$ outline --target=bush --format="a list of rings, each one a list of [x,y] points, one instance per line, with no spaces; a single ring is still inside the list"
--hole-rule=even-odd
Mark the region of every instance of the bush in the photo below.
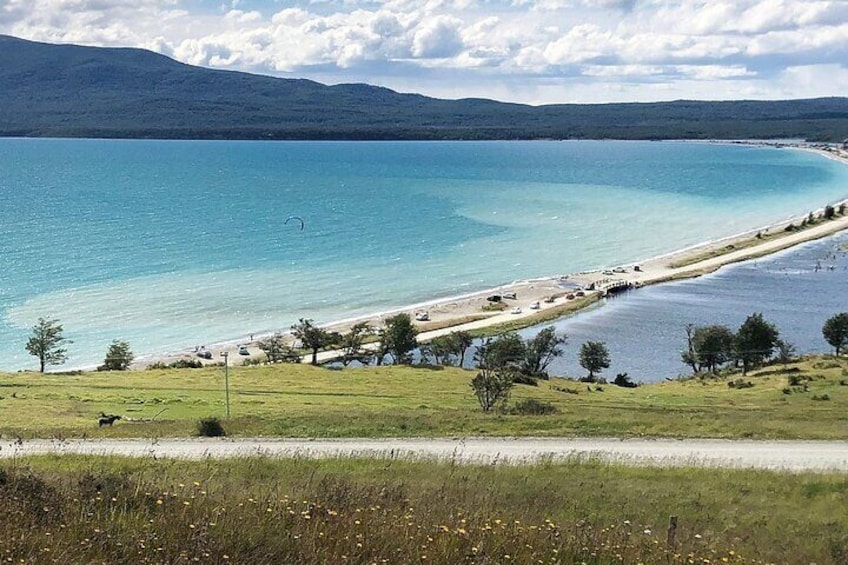
[[[538,386],[538,381],[536,377],[519,373],[516,372],[513,376],[513,382],[516,384],[521,384],[531,386]]]
[[[558,413],[558,409],[554,405],[548,402],[530,398],[520,401],[515,404],[511,411],[515,414],[526,415],[546,415]]]
[[[730,381],[727,383],[730,388],[737,389],[742,389],[751,388],[755,385],[750,381],[746,381],[740,378],[734,381]]]
[[[205,437],[222,437],[226,435],[226,433],[220,420],[216,417],[208,417],[201,419],[198,423],[198,435]]]
[[[801,386],[804,382],[806,378],[800,375],[788,375],[788,385],[791,387],[797,386]]]
[[[825,393],[826,394],[818,395],[814,395],[810,398],[814,401],[829,401],[830,399],[829,395]]]
[[[514,384],[511,376],[508,372],[494,371],[482,369],[471,382],[471,386],[479,402],[482,409],[487,412],[499,404],[506,404],[510,391]]]
[[[614,385],[625,388],[635,388],[639,386],[638,383],[632,382],[626,372],[617,374],[613,382]]]
[[[160,361],[147,366],[147,370],[181,369],[190,368],[203,368],[204,364],[198,359],[179,359],[168,364]]]
[[[835,210],[833,206],[829,205],[827,205],[824,209],[824,213],[823,215],[825,219],[832,219],[835,215]]]

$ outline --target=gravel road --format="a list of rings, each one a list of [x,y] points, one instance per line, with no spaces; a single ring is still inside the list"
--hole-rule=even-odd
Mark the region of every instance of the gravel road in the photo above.
[[[763,441],[636,439],[519,438],[413,439],[205,439],[106,440],[0,440],[0,459],[45,454],[119,455],[137,457],[200,459],[254,456],[320,458],[346,456],[389,458],[393,457],[454,460],[467,463],[488,463],[501,462],[511,464],[530,463],[541,460],[559,460],[571,457],[590,458],[636,465],[661,466],[692,466],[773,469],[789,471],[825,471],[848,472],[848,441]]]

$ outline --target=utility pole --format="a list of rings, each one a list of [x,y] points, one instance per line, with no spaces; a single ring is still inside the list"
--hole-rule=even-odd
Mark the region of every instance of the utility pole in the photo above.
[[[228,353],[229,352],[225,351],[220,354],[224,358],[225,374],[225,388],[226,410],[226,416],[228,420],[230,417],[230,405],[229,394],[228,371]]]

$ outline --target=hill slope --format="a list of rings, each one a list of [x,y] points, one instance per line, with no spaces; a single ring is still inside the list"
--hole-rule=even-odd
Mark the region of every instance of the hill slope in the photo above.
[[[627,139],[680,138],[761,138],[794,137],[834,141],[848,136],[848,97],[772,102],[676,102],[639,104],[552,105],[536,107],[477,99],[443,100],[361,84],[327,86],[313,81],[285,79],[189,66],[145,50],[43,44],[0,35],[0,136],[139,137],[168,138],[295,139],[453,139],[614,138]]]

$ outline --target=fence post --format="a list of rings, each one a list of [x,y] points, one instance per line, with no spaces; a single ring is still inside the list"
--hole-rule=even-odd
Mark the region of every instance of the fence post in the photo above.
[[[669,522],[667,536],[667,546],[672,549],[676,544],[676,533],[677,529],[678,519],[676,515],[671,515],[669,518]]]

